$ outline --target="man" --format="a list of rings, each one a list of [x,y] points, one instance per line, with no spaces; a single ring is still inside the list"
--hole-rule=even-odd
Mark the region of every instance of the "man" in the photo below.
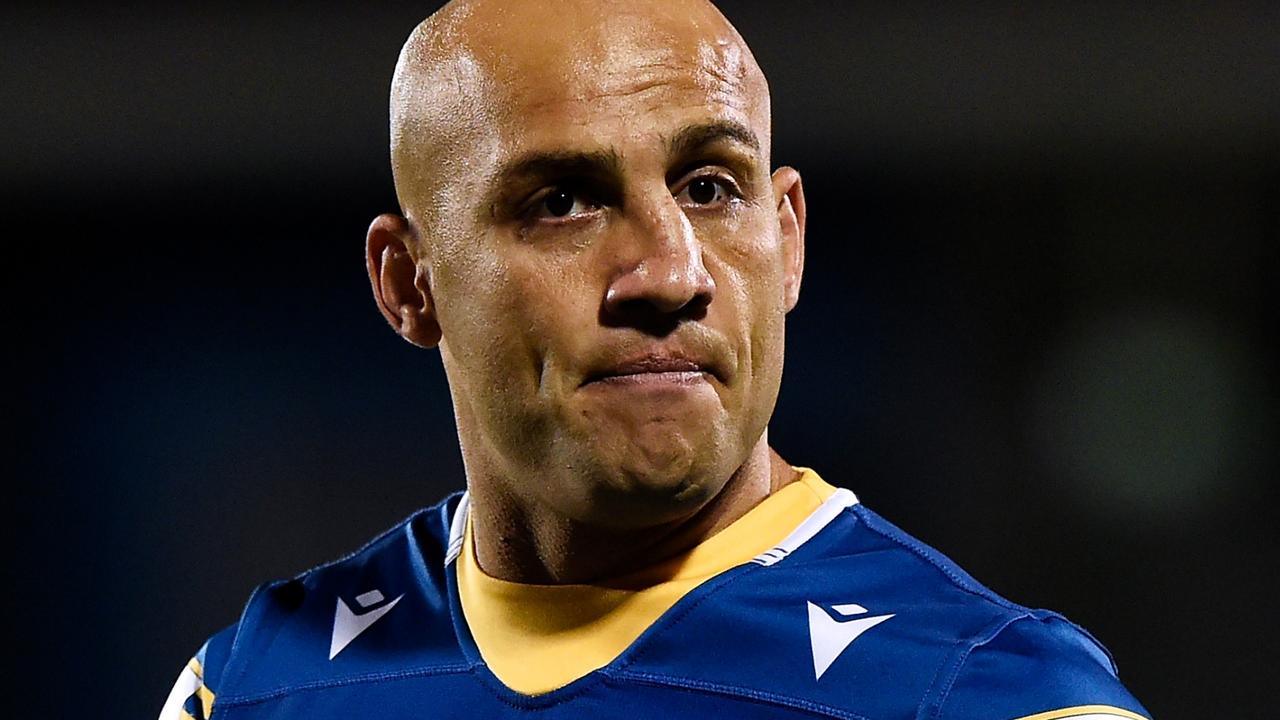
[[[402,52],[391,90],[392,163],[403,216],[382,215],[367,232],[368,268],[378,306],[397,333],[418,346],[439,348],[451,389],[468,490],[414,516],[349,557],[256,591],[237,624],[210,639],[182,675],[161,717],[271,718],[638,717],[867,718],[1143,718],[1147,713],[1119,683],[1107,652],[1083,631],[1052,612],[1028,610],[997,597],[941,556],[859,505],[853,494],[779,458],[766,440],[783,364],[784,317],[798,301],[804,255],[805,201],[799,173],[788,167],[770,171],[770,105],[764,77],[736,30],[704,0],[565,1],[457,0],[417,27]]]

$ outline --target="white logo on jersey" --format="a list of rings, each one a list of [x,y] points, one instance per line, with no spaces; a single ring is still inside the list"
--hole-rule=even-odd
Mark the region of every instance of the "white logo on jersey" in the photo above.
[[[819,679],[842,652],[860,635],[871,628],[893,617],[893,614],[858,618],[850,620],[839,620],[832,617],[824,610],[812,602],[807,602],[810,638],[814,665],[815,679]],[[856,604],[844,604],[831,607],[835,612],[845,617],[867,613],[866,609]]]
[[[356,615],[339,596],[338,598],[329,654],[330,661],[352,641],[393,608],[403,598],[403,594],[383,606]],[[367,608],[382,601],[384,597],[380,591],[375,589],[355,597],[356,603],[362,608]]]

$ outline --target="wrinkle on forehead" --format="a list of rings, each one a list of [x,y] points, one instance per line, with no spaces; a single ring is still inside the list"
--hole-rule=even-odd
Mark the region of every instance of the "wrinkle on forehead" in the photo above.
[[[740,42],[735,42],[725,39],[718,39],[717,41],[701,43],[698,49],[700,70],[711,78],[711,82],[734,86],[744,97],[750,94],[748,84],[752,77],[752,70],[759,72],[754,60],[744,51],[745,45]],[[764,102],[768,103],[768,93],[766,88],[762,97]],[[764,82],[762,73],[759,81]]]
[[[703,90],[728,94],[745,95],[746,67],[741,64],[741,52],[735,52],[737,36],[726,37],[727,25],[716,32],[695,20],[691,23],[668,19],[661,24],[639,11],[614,15],[600,21],[558,54],[570,67],[559,69],[573,85],[609,92],[618,86],[626,87],[638,76],[649,80],[664,75],[684,75]]]
[[[737,110],[753,125],[767,152],[770,131],[768,85],[737,30],[706,0],[563,0],[551,6],[519,0],[456,0],[418,26],[402,50],[391,91],[391,136],[393,172],[402,209],[420,226],[450,215],[447,200],[434,190],[446,176],[454,187],[460,174],[475,174],[501,154],[497,125],[505,120],[519,121],[531,112],[561,104],[568,106],[652,93],[645,105],[658,106],[669,100],[671,91],[699,90],[707,100]],[[588,106],[595,113],[605,108]]]

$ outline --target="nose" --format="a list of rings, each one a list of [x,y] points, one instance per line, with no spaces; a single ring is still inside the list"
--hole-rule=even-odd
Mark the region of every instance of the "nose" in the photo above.
[[[702,318],[715,293],[715,282],[703,262],[702,246],[684,212],[670,195],[665,194],[644,211],[633,214],[627,226],[628,232],[622,233],[612,248],[615,261],[613,274],[606,291],[603,308],[607,319],[613,320],[612,324],[657,321],[669,331],[683,318]]]

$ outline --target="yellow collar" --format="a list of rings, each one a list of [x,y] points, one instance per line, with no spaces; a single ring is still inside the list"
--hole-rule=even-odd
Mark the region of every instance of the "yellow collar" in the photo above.
[[[810,469],[797,467],[802,478],[774,493],[729,526],[678,557],[600,585],[540,585],[509,582],[485,575],[475,560],[469,514],[457,565],[458,588],[464,616],[486,665],[504,684],[516,691],[530,695],[549,692],[610,663],[686,593],[713,576],[748,561],[777,545],[837,490]]]

